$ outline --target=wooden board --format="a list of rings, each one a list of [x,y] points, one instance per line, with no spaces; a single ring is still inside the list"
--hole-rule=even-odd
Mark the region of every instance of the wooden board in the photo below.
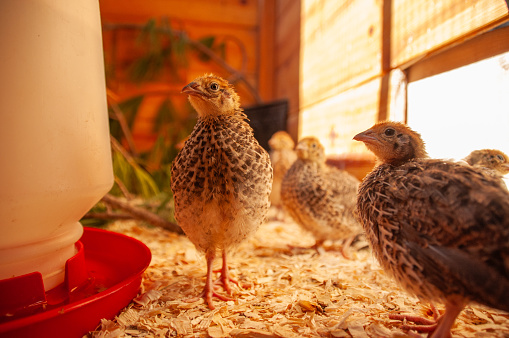
[[[505,0],[479,0],[475,1],[453,0],[447,0],[432,2],[425,0],[408,1],[404,0],[393,0],[392,11],[391,43],[392,47],[391,60],[391,66],[395,68],[409,63],[413,63],[423,55],[466,38],[471,37],[508,19],[508,8]]]
[[[378,109],[381,80],[382,79],[378,78],[365,84],[336,95],[310,107],[302,109],[300,113],[300,127],[299,138],[307,136],[317,136],[326,149],[326,155],[356,154],[360,156],[371,156],[371,154],[366,148],[363,143],[352,140],[353,136],[371,127],[378,119]]]
[[[258,0],[224,0],[220,1],[200,0],[187,1],[175,0],[132,0],[120,2],[117,0],[99,0],[102,17],[111,22],[130,22],[141,23],[145,22],[156,14],[157,17],[167,17],[182,21],[194,21],[213,22],[232,25],[256,27],[257,23],[257,13]]]
[[[381,74],[381,24],[382,2],[374,0],[340,1],[329,1],[305,0],[302,3],[301,42],[301,78],[300,87],[301,109],[310,106],[354,86],[369,80]]]
[[[291,0],[283,0],[276,3],[276,24],[274,74],[275,97],[281,99],[287,99],[289,103],[288,112],[287,130],[294,139],[297,139],[298,133],[299,93],[299,78],[300,60],[299,56],[300,50],[300,2]]]
[[[409,78],[409,82],[415,81],[447,71],[460,67],[509,51],[509,26],[497,29],[471,39],[456,47],[426,58],[408,69]]]

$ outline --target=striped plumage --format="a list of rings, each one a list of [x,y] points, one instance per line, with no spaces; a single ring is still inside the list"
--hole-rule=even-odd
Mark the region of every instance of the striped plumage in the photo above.
[[[486,174],[498,179],[501,185],[507,189],[507,187],[503,179],[503,176],[509,173],[509,158],[506,154],[499,150],[495,149],[481,149],[472,151],[468,156],[463,159],[472,166],[481,170]]]
[[[382,122],[357,135],[354,139],[361,141],[379,158],[379,164],[364,179],[359,189],[357,204],[358,215],[375,256],[385,271],[391,275],[407,290],[424,300],[445,302],[446,311],[432,337],[447,337],[456,318],[466,304],[475,302],[507,311],[509,307],[509,193],[501,187],[496,180],[489,177],[465,164],[428,158],[420,135],[404,124],[393,122]]]
[[[316,246],[320,245],[326,240],[347,240],[343,253],[348,248],[349,242],[356,236],[362,233],[362,229],[354,214],[357,190],[359,181],[347,172],[328,165],[326,163],[324,148],[316,137],[307,137],[299,140],[296,150],[298,158],[287,172],[283,180],[281,194],[283,205],[293,219],[302,227],[313,234],[316,240]]]
[[[213,295],[223,299],[228,299],[215,293],[212,281],[212,263],[218,250],[223,253],[223,266],[221,279],[227,292],[231,293],[228,283],[230,279],[226,259],[227,252],[256,231],[259,225],[265,221],[269,205],[269,197],[272,181],[272,170],[268,153],[259,144],[253,135],[253,131],[246,121],[246,117],[240,108],[239,99],[233,88],[225,79],[212,75],[206,75],[196,79],[185,87],[182,92],[189,95],[189,100],[198,113],[198,120],[190,136],[174,161],[172,168],[171,186],[175,202],[175,216],[178,223],[197,249],[205,253],[207,260],[207,279],[203,295],[210,308],[214,308],[212,301]]]

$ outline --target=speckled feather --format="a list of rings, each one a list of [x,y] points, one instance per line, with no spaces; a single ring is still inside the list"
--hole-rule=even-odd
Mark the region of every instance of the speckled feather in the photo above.
[[[179,224],[190,239],[201,251],[229,248],[238,244],[257,229],[260,224],[265,221],[268,208],[272,181],[272,171],[268,154],[255,139],[251,128],[246,121],[246,116],[238,106],[238,98],[236,108],[226,114],[215,114],[200,116],[189,138],[175,160],[172,167],[172,186],[175,202],[175,216]],[[210,77],[232,91],[231,95],[236,95],[230,85],[223,79],[216,77]]]
[[[302,139],[297,147],[298,158],[286,173],[282,183],[282,200],[285,208],[293,219],[301,226],[312,233],[318,242],[329,239],[334,240],[343,240],[361,233],[362,229],[354,215],[357,190],[359,183],[357,179],[345,171],[326,165],[323,147],[315,137]],[[307,150],[298,149],[306,145]],[[306,151],[305,159],[302,155],[302,151]],[[307,155],[313,152],[317,155]]]
[[[409,291],[426,300],[444,301],[451,294],[460,295],[467,299],[504,310],[509,310],[509,196],[499,189],[497,182],[464,165],[440,160],[422,159],[394,167],[389,164],[382,164],[366,177],[360,187],[358,203],[360,217],[374,253],[384,269],[389,272]]]
[[[509,173],[509,158],[506,154],[499,150],[495,149],[481,149],[472,151],[464,160],[465,161],[472,166],[483,171],[486,174],[499,180],[500,185],[506,189],[508,189],[503,179],[503,176]]]
[[[454,298],[453,303],[460,299],[459,308],[470,301],[476,302],[504,310],[509,310],[509,193],[500,187],[498,181],[463,163],[426,158],[426,153],[420,136],[402,124],[384,122],[354,137],[363,142],[380,158],[381,163],[368,174],[360,185],[357,204],[358,214],[375,256],[385,270],[391,274],[404,288],[424,300],[447,302]],[[394,160],[391,150],[408,147],[412,149],[407,156]],[[389,127],[396,130],[387,140],[385,149],[373,139],[384,140],[383,129]],[[392,143],[391,138],[399,140]]]

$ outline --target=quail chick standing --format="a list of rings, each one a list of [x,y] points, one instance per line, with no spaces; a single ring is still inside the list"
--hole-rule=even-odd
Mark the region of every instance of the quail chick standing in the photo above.
[[[509,158],[506,154],[499,150],[495,149],[483,149],[477,150],[471,152],[464,160],[465,161],[472,166],[478,168],[482,170],[487,174],[498,179],[501,185],[507,189],[507,187],[503,179],[503,176],[509,173]]]
[[[276,208],[276,220],[280,214],[284,214],[283,209],[283,205],[281,199],[281,186],[284,176],[295,160],[296,160],[297,156],[294,150],[295,144],[290,135],[285,131],[278,131],[272,135],[268,142],[271,149],[269,153],[273,169],[273,180],[272,191],[270,197],[271,205]]]
[[[182,92],[189,95],[189,101],[198,113],[198,120],[190,136],[177,156],[172,166],[171,187],[174,195],[176,220],[188,237],[200,251],[204,252],[207,260],[207,275],[205,287],[202,294],[210,309],[214,308],[212,300],[213,295],[223,300],[229,299],[216,293],[212,279],[212,264],[218,250],[222,253],[223,263],[221,273],[221,280],[226,291],[231,294],[227,261],[227,252],[252,234],[266,218],[272,182],[272,170],[268,153],[259,144],[253,135],[253,131],[246,121],[246,116],[240,108],[239,99],[232,85],[222,78],[212,75],[206,75],[196,79],[183,88]]]
[[[319,246],[327,239],[336,240],[345,240],[343,247],[343,254],[347,257],[347,249],[353,239],[362,232],[361,226],[356,219],[354,213],[358,186],[359,182],[356,178],[345,171],[326,165],[324,147],[316,137],[306,137],[299,141],[296,150],[298,158],[286,173],[282,181],[281,196],[283,205],[295,222],[313,234],[316,240],[315,248]]]
[[[378,157],[379,163],[364,179],[359,189],[357,204],[358,215],[375,256],[385,271],[391,275],[408,291],[425,300],[445,302],[445,313],[438,321],[433,337],[448,337],[455,320],[466,304],[475,302],[503,310],[509,311],[509,193],[500,186],[497,181],[465,164],[428,158],[420,135],[404,124],[393,122],[381,122],[353,138],[362,142]]]

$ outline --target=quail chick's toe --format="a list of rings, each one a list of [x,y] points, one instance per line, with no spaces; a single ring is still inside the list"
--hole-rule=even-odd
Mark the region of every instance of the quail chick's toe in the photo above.
[[[343,253],[348,258],[348,247],[354,237],[362,233],[362,228],[355,217],[354,213],[356,202],[356,197],[359,181],[347,172],[328,165],[326,163],[324,148],[316,137],[307,137],[300,140],[296,148],[297,159],[286,173],[282,181],[281,196],[283,205],[295,222],[313,234],[316,240],[316,246],[320,246],[325,240],[344,240]]]
[[[408,291],[425,301],[445,303],[445,314],[439,318],[433,337],[449,337],[455,320],[467,303],[474,302],[506,311],[509,311],[509,192],[500,186],[498,181],[465,164],[451,161],[428,158],[421,136],[404,124],[395,122],[381,122],[354,137],[355,140],[361,141],[377,156],[379,163],[365,178],[360,186],[357,201],[357,212],[375,257],[387,273],[391,275]]]
[[[176,220],[196,248],[204,253],[207,261],[207,275],[206,282],[202,295],[210,309],[214,308],[212,300],[213,295],[225,301],[230,298],[218,294],[214,289],[217,284],[212,281],[212,264],[218,251],[222,253],[223,263],[220,281],[226,291],[231,293],[229,272],[226,253],[256,231],[260,224],[265,221],[269,205],[269,199],[272,183],[272,169],[268,153],[257,142],[241,108],[239,98],[234,89],[226,80],[214,75],[206,75],[196,79],[183,88],[182,92],[188,95],[190,103],[198,113],[198,120],[192,132],[174,161],[171,174],[171,187],[174,195]]]

